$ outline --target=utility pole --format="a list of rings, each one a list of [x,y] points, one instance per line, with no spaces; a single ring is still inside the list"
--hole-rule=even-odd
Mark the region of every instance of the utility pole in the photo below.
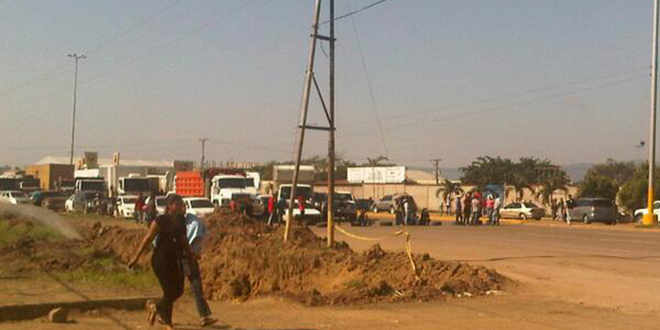
[[[334,93],[335,44],[334,31],[334,1],[330,0],[330,15],[329,19],[330,27],[330,36],[318,35],[321,0],[316,0],[314,14],[310,44],[309,56],[305,79],[300,121],[299,125],[300,131],[298,142],[296,160],[294,170],[284,233],[284,241],[288,241],[288,236],[293,218],[293,212],[296,196],[296,192],[305,134],[306,129],[329,131],[328,154],[328,230],[327,243],[330,248],[334,242],[334,213],[333,202],[334,188],[335,138],[334,131],[336,130],[334,118],[334,108],[335,104]],[[314,74],[314,67],[315,53],[317,40],[327,41],[330,43],[329,88],[330,99],[329,108],[327,107],[317,81]],[[328,127],[307,125],[307,117],[312,83],[313,83],[328,122]]]
[[[200,171],[200,173],[204,173],[205,155],[205,144],[209,139],[205,137],[203,138],[199,138],[199,142],[201,142],[201,148],[202,146],[201,152]]]
[[[79,55],[74,53],[72,54],[68,54],[67,56],[74,59],[75,66],[74,75],[73,98],[73,103],[72,126],[71,138],[70,159],[70,165],[73,165],[74,146],[75,134],[75,118],[76,114],[77,94],[77,87],[78,65],[78,61],[81,59],[86,59],[86,55]]]
[[[439,185],[439,162],[443,159],[438,158],[437,159],[433,159],[430,161],[434,164],[435,172],[435,177],[436,185]]]
[[[658,41],[658,20],[660,0],[654,0],[653,25],[652,55],[651,72],[651,110],[649,138],[649,161],[648,194],[647,214],[643,218],[643,225],[649,225],[658,224],[653,211],[655,175],[655,153],[656,131],[656,118],[657,96],[657,89]]]

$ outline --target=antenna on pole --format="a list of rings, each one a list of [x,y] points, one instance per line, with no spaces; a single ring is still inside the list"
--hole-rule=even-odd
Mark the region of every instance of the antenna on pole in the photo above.
[[[327,202],[328,216],[328,246],[331,247],[334,242],[334,210],[333,206],[334,184],[335,144],[334,98],[334,59],[335,55],[334,20],[334,0],[329,0],[330,10],[330,15],[329,19],[330,25],[330,35],[326,36],[318,34],[321,4],[321,0],[316,0],[314,14],[310,43],[309,56],[304,85],[301,114],[299,126],[300,132],[298,143],[294,170],[284,233],[284,241],[287,242],[293,217],[293,211],[296,198],[296,191],[303,148],[306,129],[329,131],[328,154],[328,198]],[[314,67],[315,53],[317,40],[328,41],[330,46],[329,63],[329,107],[327,107],[317,81],[314,74]],[[328,127],[307,125],[307,118],[312,82],[315,88],[326,117],[328,121]],[[302,204],[300,207],[306,207]]]

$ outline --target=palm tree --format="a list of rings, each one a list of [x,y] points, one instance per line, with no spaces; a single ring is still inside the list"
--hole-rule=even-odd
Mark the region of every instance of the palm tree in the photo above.
[[[460,183],[455,183],[446,179],[442,182],[441,186],[436,190],[435,196],[444,200],[445,200],[447,196],[456,193],[462,193],[464,192],[460,185]]]
[[[565,172],[558,172],[557,174],[543,179],[540,187],[536,194],[538,199],[544,204],[547,205],[549,204],[551,197],[554,192],[559,190],[565,192],[569,191],[567,186],[569,182],[568,177]]]

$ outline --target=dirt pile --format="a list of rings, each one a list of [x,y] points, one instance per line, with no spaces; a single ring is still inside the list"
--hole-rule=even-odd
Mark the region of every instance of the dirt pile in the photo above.
[[[474,295],[483,294],[487,291],[500,289],[508,281],[495,271],[460,263],[434,260],[427,255],[413,255],[419,273],[413,273],[408,256],[404,253],[392,253],[383,251],[378,244],[363,253],[355,253],[343,242],[333,249],[325,248],[325,241],[305,227],[293,227],[288,245],[283,242],[283,227],[274,230],[260,222],[225,212],[215,214],[206,220],[209,235],[205,244],[201,265],[206,294],[212,299],[245,299],[256,296],[275,294],[290,297],[311,305],[365,303],[381,301],[427,300],[447,295],[469,292]]]
[[[283,243],[283,227],[273,229],[262,222],[227,211],[222,210],[205,219],[208,232],[200,264],[206,296],[213,300],[243,300],[259,296],[274,295],[287,297],[312,305],[367,303],[385,301],[430,300],[445,296],[468,292],[473,295],[479,295],[491,290],[500,290],[509,281],[494,270],[462,263],[437,261],[427,255],[413,255],[418,274],[413,273],[408,257],[404,252],[396,253],[384,251],[377,245],[362,253],[353,252],[346,243],[340,242],[332,249],[326,248],[324,241],[307,228],[299,226],[293,226],[288,244]],[[126,263],[132,256],[146,231],[141,229],[127,229],[96,224],[84,232],[94,249],[102,253],[112,253]],[[150,253],[143,255],[138,264],[149,268]]]

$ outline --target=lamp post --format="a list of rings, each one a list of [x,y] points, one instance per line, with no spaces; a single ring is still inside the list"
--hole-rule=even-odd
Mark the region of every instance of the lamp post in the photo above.
[[[86,55],[79,55],[74,53],[72,54],[68,54],[67,56],[74,59],[75,65],[74,75],[73,98],[73,103],[72,126],[71,139],[70,160],[70,164],[73,164],[74,147],[75,133],[75,118],[76,114],[77,92],[77,86],[78,64],[79,59],[86,59]]]

